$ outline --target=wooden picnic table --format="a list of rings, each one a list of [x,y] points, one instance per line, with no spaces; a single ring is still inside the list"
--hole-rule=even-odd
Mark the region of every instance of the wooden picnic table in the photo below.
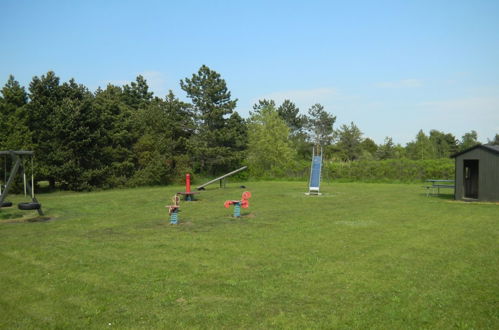
[[[427,195],[428,197],[431,191],[432,196],[434,193],[435,189],[437,189],[437,196],[438,196],[440,192],[440,188],[450,188],[454,189],[455,187],[455,182],[456,181],[452,180],[430,179],[425,181],[431,183],[431,185],[424,186],[427,190]]]

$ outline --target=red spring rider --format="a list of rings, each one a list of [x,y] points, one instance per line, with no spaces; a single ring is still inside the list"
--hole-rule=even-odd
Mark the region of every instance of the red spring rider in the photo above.
[[[241,207],[244,208],[248,208],[249,206],[249,202],[248,200],[251,196],[251,192],[247,191],[242,194],[242,199],[240,200],[229,200],[224,203],[225,208],[229,208],[231,206],[229,205],[234,205],[234,217],[239,218],[241,215]]]

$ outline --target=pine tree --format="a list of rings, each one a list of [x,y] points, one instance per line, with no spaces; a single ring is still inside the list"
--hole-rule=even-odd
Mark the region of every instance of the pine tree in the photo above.
[[[6,84],[1,90],[0,103],[0,150],[31,150],[32,148],[31,134],[27,125],[27,111],[26,107],[28,99],[25,89],[15,79],[11,74]]]
[[[237,100],[231,100],[231,94],[227,88],[225,80],[216,72],[203,65],[195,75],[194,73],[190,79],[180,80],[181,87],[192,101],[195,113],[197,125],[196,133],[193,137],[190,144],[192,153],[200,171],[211,174],[215,174],[227,171],[233,166],[232,160],[234,156],[232,153],[236,151],[233,146],[231,131],[228,119],[225,117],[232,114],[236,106]]]

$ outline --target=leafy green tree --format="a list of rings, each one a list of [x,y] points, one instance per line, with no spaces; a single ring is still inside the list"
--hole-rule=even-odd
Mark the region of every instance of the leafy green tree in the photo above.
[[[406,151],[409,158],[414,159],[430,159],[434,158],[433,148],[428,136],[421,129],[417,135],[415,141],[409,142],[406,147]]]
[[[295,153],[288,138],[289,136],[289,128],[280,116],[275,108],[269,105],[260,109],[260,111],[252,114],[250,119],[248,132],[249,138],[247,157],[247,161],[251,173],[258,177],[275,177],[284,176],[293,163]]]
[[[336,147],[338,148],[339,158],[345,161],[351,161],[359,159],[362,153],[362,133],[358,127],[352,122],[349,126],[344,124],[340,128],[336,133],[338,140]]]
[[[443,132],[436,130],[431,130],[429,138],[434,154],[434,158],[446,158],[458,151],[457,141],[454,135],[450,134],[451,133],[446,134]]]
[[[478,140],[478,136],[476,131],[472,130],[471,132],[465,133],[462,137],[461,142],[459,145],[459,149],[460,151],[465,150],[474,146],[480,143]]]
[[[180,80],[181,88],[186,92],[188,97],[192,100],[197,122],[197,133],[191,141],[191,151],[200,171],[211,174],[216,174],[229,170],[233,164],[233,154],[234,150],[230,130],[226,116],[232,114],[236,106],[237,100],[231,100],[231,94],[227,88],[225,80],[221,78],[220,74],[203,65],[195,75],[194,73],[190,79]]]
[[[361,145],[362,150],[368,153],[372,156],[374,156],[376,153],[378,149],[378,147],[376,143],[370,138],[366,138],[362,140]]]
[[[26,107],[28,100],[27,94],[24,88],[15,79],[11,74],[7,82],[1,91],[0,102],[0,150],[28,150],[32,149],[31,134],[27,125],[27,111]]]
[[[336,116],[331,115],[326,111],[322,105],[318,104],[314,104],[308,111],[308,116],[306,122],[306,126],[310,135],[312,142],[316,145],[326,146],[331,144],[333,139],[333,135],[334,131],[333,126],[336,120]]]

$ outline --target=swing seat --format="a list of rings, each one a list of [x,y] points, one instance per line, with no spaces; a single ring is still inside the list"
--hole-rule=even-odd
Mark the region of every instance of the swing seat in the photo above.
[[[20,203],[18,204],[18,208],[21,210],[37,210],[41,208],[41,204],[40,203],[30,202],[26,202],[24,203]]]
[[[13,205],[12,202],[2,202],[1,207],[11,207]]]

